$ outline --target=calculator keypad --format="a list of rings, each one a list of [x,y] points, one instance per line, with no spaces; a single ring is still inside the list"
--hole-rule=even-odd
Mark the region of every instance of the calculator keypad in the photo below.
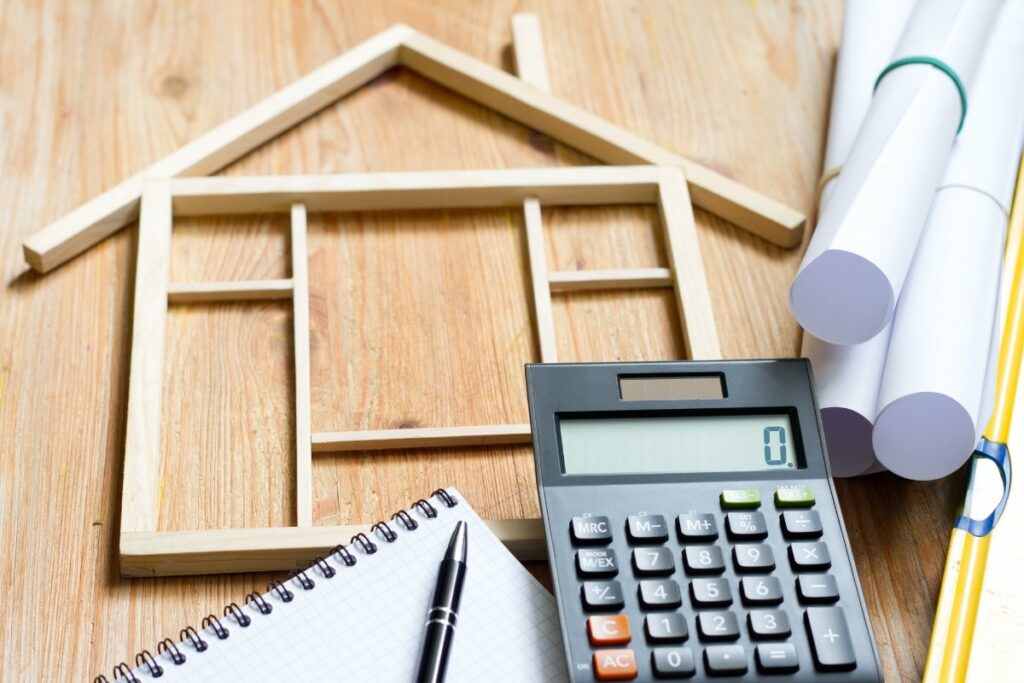
[[[753,669],[764,676],[800,672],[801,656],[814,663],[811,672],[846,671],[857,666],[835,576],[828,572],[832,563],[819,512],[813,508],[813,493],[794,486],[780,496],[767,497],[768,507],[776,500],[776,513],[760,509],[763,494],[754,489],[732,491],[719,497],[721,512],[686,512],[675,515],[639,513],[618,517],[585,514],[571,519],[570,530],[588,640],[593,650],[593,675],[598,680],[631,680],[638,678],[689,678],[702,669],[711,676],[741,675]],[[642,621],[631,626],[628,615],[638,608]],[[794,634],[794,621],[803,622]]]

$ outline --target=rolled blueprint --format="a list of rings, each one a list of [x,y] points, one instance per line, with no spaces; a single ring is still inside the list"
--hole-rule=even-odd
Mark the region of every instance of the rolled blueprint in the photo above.
[[[887,327],[868,342],[853,346],[834,345],[816,338],[808,333],[804,335],[801,354],[809,358],[813,369],[832,474],[838,477],[856,476],[878,467],[871,444],[873,423],[877,410],[877,400],[891,327]],[[873,85],[878,75],[890,61],[914,5],[914,0],[859,0],[845,5],[841,39],[835,71],[819,208],[827,203],[835,185],[837,176],[848,155],[871,102]]]
[[[1018,81],[1024,58],[1024,0],[1006,0],[989,39],[974,84],[969,93],[970,109],[966,124],[956,144],[931,209],[898,305],[882,384],[873,441],[877,458],[893,472],[912,479],[936,479],[957,470],[970,456],[991,412],[999,290],[1004,239],[1010,199],[1024,140],[1024,91]]]
[[[862,343],[876,336],[889,323],[965,110],[956,80],[941,69],[928,64],[911,64],[895,68],[880,79],[869,109],[833,191],[822,210],[817,227],[790,291],[790,306],[801,325],[817,337],[836,344]],[[996,0],[929,0],[917,3],[894,55],[894,59],[921,56],[939,60],[951,69],[969,90],[984,43],[999,4]]]

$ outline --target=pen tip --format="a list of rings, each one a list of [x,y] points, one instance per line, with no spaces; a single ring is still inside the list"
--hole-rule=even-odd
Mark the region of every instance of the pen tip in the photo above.
[[[452,534],[446,554],[446,559],[455,559],[464,562],[466,562],[468,541],[468,526],[465,521],[458,521]]]

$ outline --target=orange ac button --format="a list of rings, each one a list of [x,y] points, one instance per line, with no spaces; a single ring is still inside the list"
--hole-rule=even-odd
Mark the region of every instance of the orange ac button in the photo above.
[[[637,667],[634,652],[630,649],[609,649],[596,651],[593,655],[594,670],[597,680],[605,681],[632,680],[637,677]]]
[[[587,629],[590,643],[597,646],[608,645],[621,645],[629,643],[631,639],[629,624],[626,615],[616,615],[612,616],[594,616],[587,619]]]

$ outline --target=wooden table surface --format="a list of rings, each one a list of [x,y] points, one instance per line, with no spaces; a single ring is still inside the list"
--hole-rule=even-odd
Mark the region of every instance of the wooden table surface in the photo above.
[[[468,2],[425,0],[354,2],[40,2],[0,2],[0,203],[7,217],[0,239],[0,582],[0,680],[87,679],[267,583],[267,574],[121,580],[116,560],[136,229],[126,229],[46,277],[29,272],[21,259],[20,241],[51,220],[374,33],[400,20],[489,63],[509,68],[510,15],[521,10],[540,14],[553,93],[802,210],[810,210],[821,161],[841,4],[818,2]],[[527,421],[522,364],[536,358],[521,216],[513,210],[312,216],[310,227],[314,430],[456,425]],[[287,303],[174,307],[168,324],[160,528],[169,530],[293,523],[290,320]],[[589,159],[400,69],[382,78],[227,169],[242,174],[568,165]],[[881,475],[838,484],[844,512],[888,680],[910,680],[920,676],[960,479],[919,484]],[[443,484],[456,484],[486,517],[537,516],[531,451],[525,447],[317,457],[314,464],[316,523],[370,522]],[[731,359],[796,355],[800,333],[786,307],[786,292],[802,250],[783,251],[698,211],[699,232],[724,349]],[[669,291],[555,295],[559,355],[564,360],[673,359],[683,352]],[[173,243],[172,280],[287,277],[287,226],[280,220],[178,220]],[[556,269],[665,265],[654,212],[634,207],[547,210],[549,260]]]

